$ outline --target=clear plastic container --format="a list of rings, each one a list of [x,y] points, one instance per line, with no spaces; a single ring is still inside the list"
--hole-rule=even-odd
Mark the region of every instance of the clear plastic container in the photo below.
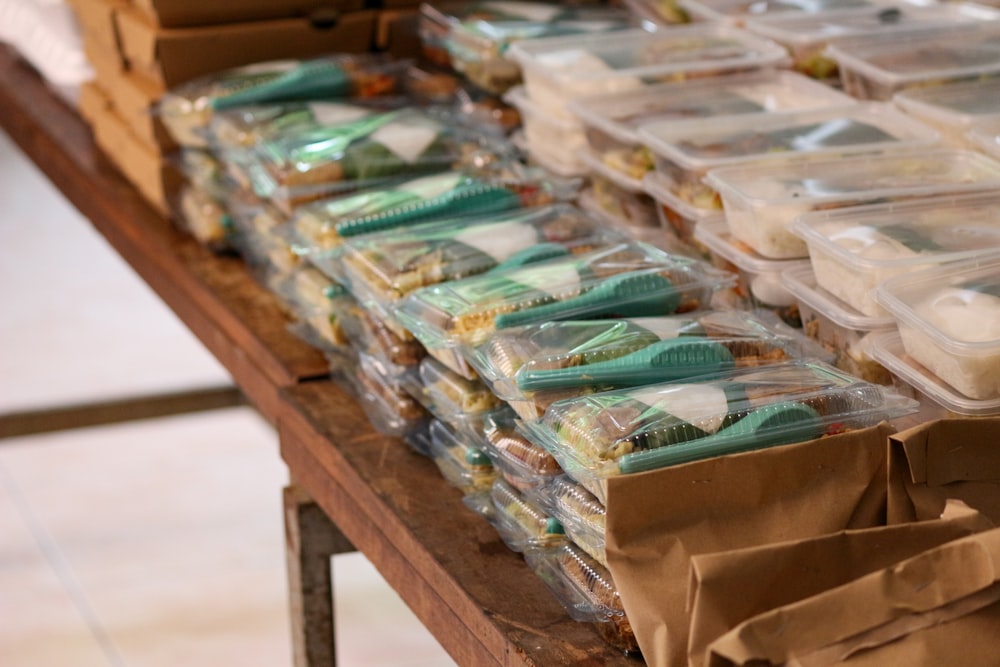
[[[354,347],[378,359],[390,370],[389,375],[398,376],[417,365],[427,354],[425,348],[411,336],[407,335],[405,331],[399,332],[386,320],[359,306],[351,312],[351,316],[343,319],[342,325],[345,333]]]
[[[591,170],[589,191],[594,204],[607,214],[621,221],[623,226],[629,228],[659,228],[659,221],[654,200],[645,191],[642,186],[642,181],[636,181],[607,170],[590,152],[583,152],[580,157]]]
[[[536,104],[526,95],[523,87],[518,86],[505,93],[504,100],[517,109],[522,119],[522,131],[527,152],[544,167],[549,168],[549,163],[555,163],[556,167],[551,170],[556,174],[576,173],[581,170],[581,164],[577,157],[578,153],[586,147],[586,138],[581,124],[575,119],[554,115],[548,110]]]
[[[1000,195],[984,194],[950,198],[937,198],[927,201],[857,207],[833,211],[817,211],[800,216],[789,229],[806,242],[817,284],[862,313],[872,317],[885,317],[889,314],[875,301],[874,294],[877,285],[888,278],[1000,250]]]
[[[694,21],[730,21],[741,26],[749,19],[760,17],[793,14],[828,12],[832,10],[892,7],[902,4],[911,5],[924,5],[933,4],[935,0],[769,0],[763,1],[757,0],[678,0]]]
[[[788,228],[797,217],[811,211],[869,204],[897,202],[915,198],[990,191],[1000,186],[1000,163],[970,151],[931,150],[921,153],[893,155],[844,157],[838,160],[811,161],[806,163],[724,168],[711,171],[705,180],[722,195],[727,222],[734,236],[762,255],[775,258],[796,258],[808,255],[805,242],[792,234]]]
[[[565,475],[554,478],[546,491],[549,507],[553,515],[561,524],[574,545],[580,548],[604,567],[608,567],[606,551],[606,509],[594,495]]]
[[[772,312],[788,325],[798,328],[802,326],[797,299],[787,288],[782,279],[782,271],[809,263],[801,260],[775,260],[760,256],[745,244],[733,238],[723,219],[702,221],[695,229],[695,239],[711,253],[713,266],[735,273],[740,279],[732,289],[724,293],[723,300],[730,307],[741,309],[759,309]]]
[[[599,94],[611,94],[636,89],[647,83],[687,80],[733,72],[781,66],[787,62],[787,55],[783,48],[768,40],[722,25],[675,26],[661,31],[626,30],[598,35],[557,37],[517,42],[508,52],[521,65],[527,95],[536,104],[554,116],[571,117],[567,102],[574,98]]]
[[[645,24],[660,25],[669,25],[684,24],[690,22],[690,17],[681,4],[680,0],[623,0],[623,4],[633,16]]]
[[[967,134],[967,138],[972,145],[982,151],[996,160],[1000,160],[1000,116],[993,118],[986,118],[979,120],[972,124]]]
[[[589,97],[572,101],[569,106],[574,115],[583,123],[587,142],[592,153],[604,166],[638,182],[654,165],[651,153],[642,143],[637,130],[643,124],[655,121],[677,121],[701,118],[782,112],[853,105],[855,100],[827,86],[793,72],[766,70],[757,72],[719,76],[697,81],[650,86],[636,91],[607,96]]]
[[[329,267],[364,305],[377,304],[380,311],[384,311],[416,289],[484,273],[499,268],[529,264],[542,259],[587,252],[622,240],[621,236],[603,230],[600,221],[570,205],[557,205],[445,222],[424,224],[407,229],[370,234],[347,240],[334,260],[336,267]]]
[[[531,550],[525,553],[526,560],[574,620],[596,624],[595,628],[609,645],[627,653],[638,652],[639,648],[630,622],[625,613],[618,589],[607,569],[571,542],[557,548]]]
[[[419,403],[393,380],[382,375],[378,362],[360,353],[356,372],[354,376],[356,392],[361,406],[369,420],[376,429],[385,434],[405,437],[426,427],[430,416]]]
[[[1000,79],[994,80],[970,81],[907,89],[895,94],[893,100],[903,111],[936,129],[947,143],[957,148],[974,148],[967,136],[974,122],[983,119],[1000,118]]]
[[[693,310],[707,306],[713,292],[730,285],[734,277],[688,258],[670,255],[645,244],[626,243],[578,256],[551,260],[528,266],[428,287],[415,291],[400,303],[395,311],[402,323],[429,348],[454,347],[478,344],[495,330],[543,321],[597,317],[660,315]]]
[[[554,477],[561,475],[563,471],[551,454],[528,440],[517,431],[515,416],[511,410],[494,411],[484,420],[485,450],[493,461],[496,468],[505,481],[516,489],[527,498],[539,503],[542,493]]]
[[[561,523],[502,479],[498,479],[493,484],[486,499],[488,505],[483,512],[497,531],[506,545],[515,552],[523,552],[534,549],[559,547],[567,543],[567,538]]]
[[[891,379],[885,368],[872,357],[870,347],[870,338],[874,333],[895,330],[895,321],[890,317],[874,318],[865,316],[817,286],[810,266],[800,266],[785,271],[782,275],[785,286],[798,299],[800,315],[804,333],[817,341],[830,353],[834,355],[833,363],[836,367],[868,381],[880,384],[890,384]]]
[[[879,40],[852,40],[829,46],[829,55],[838,63],[843,90],[855,98],[867,100],[891,100],[894,94],[904,89],[957,81],[982,79],[1000,74],[1000,27],[992,21],[978,28],[946,29],[933,33]]]
[[[556,401],[619,387],[635,386],[686,378],[733,369],[768,365],[796,359],[828,357],[826,353],[812,341],[767,315],[738,311],[701,311],[685,315],[619,320],[600,320],[548,322],[497,332],[485,343],[469,351],[466,356],[495,394],[508,403],[523,420],[536,419]]]
[[[522,424],[527,436],[551,452],[566,472],[602,502],[606,502],[606,478],[756,449],[806,441],[827,435],[866,427],[916,411],[917,403],[886,388],[859,379],[818,361],[799,361],[757,368],[745,369],[683,381],[613,391],[560,401],[549,407],[541,418]]]
[[[453,372],[431,357],[426,357],[419,363],[419,376],[425,393],[436,407],[435,412],[448,415],[465,415],[480,414],[499,407],[499,399],[481,382],[464,378]]]
[[[906,353],[903,347],[902,340],[898,332],[881,332],[872,336],[871,349],[872,356],[892,373],[895,385],[898,391],[921,402],[921,409],[918,414],[924,421],[959,416],[994,416],[1000,414],[1000,398],[981,400],[971,399],[957,392]]]
[[[453,486],[467,494],[489,489],[497,478],[497,474],[488,455],[478,448],[472,445],[460,434],[446,424],[436,419],[430,422],[430,455],[447,481]]]
[[[178,195],[176,208],[178,213],[177,220],[181,228],[192,236],[200,243],[217,252],[228,250],[233,227],[233,220],[223,202],[201,188],[185,184]]]
[[[831,79],[837,76],[837,62],[824,52],[829,45],[851,39],[862,39],[873,42],[896,36],[979,24],[1000,19],[1000,10],[970,3],[950,2],[926,6],[913,6],[902,3],[884,6],[809,13],[787,13],[752,18],[744,23],[749,31],[769,38],[786,47],[792,55],[794,69],[817,79]]]
[[[721,210],[714,210],[695,206],[677,196],[671,189],[671,183],[662,173],[650,172],[643,180],[644,189],[657,201],[661,226],[672,231],[680,241],[689,245],[700,255],[706,258],[710,256],[709,250],[696,237],[695,233],[699,224],[706,222],[724,221],[724,216]]]
[[[642,140],[653,152],[656,170],[664,175],[673,194],[695,207],[713,210],[723,208],[718,192],[704,176],[711,169],[740,166],[753,167],[785,162],[846,157],[861,154],[872,155],[906,152],[930,148],[939,141],[939,135],[930,128],[916,121],[889,105],[858,104],[852,106],[745,118],[735,117],[682,121],[662,121],[645,124],[638,129]]]
[[[876,290],[876,298],[896,319],[904,348],[910,356],[963,395],[973,399],[986,400],[1000,397],[1000,256],[994,253],[993,257],[952,263],[933,269],[895,277],[880,284]]]
[[[646,243],[667,252],[678,254],[688,254],[670,230],[665,230],[658,225],[650,226],[643,224],[632,224],[631,220],[622,217],[605,207],[618,202],[610,202],[606,194],[604,200],[605,206],[600,205],[598,195],[595,191],[599,186],[592,185],[581,192],[577,200],[579,206],[599,220],[605,228],[611,232],[619,234],[623,239]]]

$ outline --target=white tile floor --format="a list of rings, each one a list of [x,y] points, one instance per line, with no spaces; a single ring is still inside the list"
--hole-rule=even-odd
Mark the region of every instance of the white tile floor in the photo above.
[[[212,665],[277,666],[291,664],[280,499],[288,474],[278,457],[275,432],[247,407],[208,413],[0,441],[0,663],[3,667]],[[16,149],[8,138],[0,134],[0,387],[0,412],[217,384],[228,381],[225,372]],[[355,554],[334,557],[339,664],[345,667],[425,667],[454,664],[364,558]]]

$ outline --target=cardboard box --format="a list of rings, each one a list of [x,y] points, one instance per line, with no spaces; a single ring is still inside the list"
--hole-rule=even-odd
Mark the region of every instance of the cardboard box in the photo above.
[[[188,27],[248,21],[294,18],[362,10],[369,4],[363,0],[199,0],[133,0],[133,7],[150,22],[162,28]]]
[[[77,107],[82,117],[87,121],[89,125],[93,126],[99,116],[110,108],[111,104],[110,100],[98,83],[92,81],[81,85],[79,96],[77,100]]]
[[[99,40],[93,38],[89,35],[85,34],[83,38],[83,50],[95,73],[95,78],[99,81],[110,81],[122,76],[126,69],[126,64],[117,48],[110,48]]]
[[[118,52],[120,47],[117,30],[116,16],[118,12],[127,9],[128,3],[124,0],[69,0],[86,41],[95,42],[107,51]]]
[[[123,54],[130,70],[155,85],[167,89],[195,78],[224,69],[263,61],[290,58],[307,58],[335,52],[368,52],[373,46],[377,12],[367,11],[344,14],[333,24],[315,24],[306,19],[291,19],[230,24],[193,28],[159,29],[136,11],[119,12],[115,15]]]
[[[176,150],[178,146],[158,116],[157,104],[163,92],[146,80],[130,72],[126,72],[107,83],[104,88],[109,96],[116,111],[137,138],[151,148],[162,154]]]
[[[419,16],[419,10],[385,10],[380,13],[375,40],[375,45],[378,50],[386,52],[395,58],[419,58],[422,50],[422,42],[418,32]]]

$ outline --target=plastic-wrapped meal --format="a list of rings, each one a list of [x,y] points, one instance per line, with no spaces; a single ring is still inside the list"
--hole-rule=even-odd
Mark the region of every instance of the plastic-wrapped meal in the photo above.
[[[913,359],[970,399],[988,399],[1000,396],[1000,260],[994,252],[992,258],[952,263],[934,269],[895,277],[881,284],[876,291],[878,301],[896,318],[904,349]]]
[[[658,315],[695,310],[707,306],[714,291],[730,283],[733,277],[689,258],[670,255],[645,244],[623,243],[581,255],[554,259],[534,264],[419,289],[401,301],[395,311],[402,323],[429,348],[480,344],[494,330],[545,321],[597,317]]]
[[[728,20],[742,25],[746,19],[753,17],[778,15],[827,12],[832,10],[889,7],[908,4],[905,0],[843,0],[679,0],[684,8],[689,12],[693,19],[713,21]],[[926,4],[921,0],[914,0],[912,4]]]
[[[286,60],[265,62],[232,69],[190,81],[164,94],[158,108],[161,118],[178,144],[188,146],[207,146],[205,133],[212,117],[217,112],[233,108],[281,101],[356,98],[367,98],[400,92],[400,82],[411,62],[404,60],[389,60],[387,56],[379,54],[341,54],[303,61]]]
[[[384,434],[407,437],[425,428],[430,417],[424,408],[410,395],[391,379],[384,376],[376,361],[362,354],[359,359],[356,371],[351,377],[362,408],[374,427]]]
[[[1000,79],[993,78],[914,88],[903,90],[893,96],[893,102],[907,113],[938,130],[946,142],[957,148],[971,148],[967,134],[976,121],[988,119],[1000,119]]]
[[[744,369],[682,381],[607,392],[557,401],[539,419],[522,424],[527,436],[550,451],[568,473],[602,501],[606,499],[605,478],[744,451],[810,440],[822,436],[865,427],[916,410],[916,402],[898,395],[887,388],[870,384],[817,361],[798,361],[758,368]]]
[[[225,203],[203,189],[187,184],[180,191],[177,204],[179,221],[183,229],[193,236],[198,242],[216,251],[222,251],[228,248],[230,235],[233,225],[232,219],[227,210]]]
[[[425,393],[435,406],[435,412],[446,415],[463,415],[480,414],[499,406],[499,399],[481,382],[462,377],[449,369],[432,357],[425,357],[419,364],[419,376]]]
[[[340,348],[345,348],[350,344],[345,329],[345,320],[350,319],[358,308],[357,304],[342,286],[335,283],[314,268],[302,265],[290,274],[281,277],[273,287],[290,307],[294,316],[311,328],[313,333],[325,344]]]
[[[523,419],[537,419],[552,403],[562,399],[619,387],[635,386],[708,374],[733,369],[767,365],[801,358],[826,356],[814,342],[775,321],[742,311],[702,311],[684,315],[616,320],[546,322],[497,332],[485,343],[467,354],[467,358],[499,397],[509,403]]]
[[[874,317],[886,316],[886,311],[876,302],[874,292],[877,285],[890,277],[1000,250],[1000,197],[993,193],[956,197],[940,201],[887,204],[810,213],[798,218],[790,230],[806,241],[817,284],[864,314]]]
[[[710,171],[706,180],[722,197],[727,222],[733,235],[762,255],[773,258],[794,258],[808,256],[806,243],[788,231],[791,224],[798,216],[811,211],[967,193],[994,191],[1000,184],[1000,163],[970,151],[929,150],[921,153],[845,157],[835,160],[810,161],[806,163],[758,165],[751,167],[726,167]]]
[[[488,455],[472,443],[460,433],[445,423],[435,419],[431,421],[429,430],[430,436],[430,455],[447,481],[452,485],[466,493],[489,490],[498,476]]]
[[[499,473],[506,482],[530,499],[538,501],[542,492],[556,476],[562,474],[562,469],[550,453],[528,440],[517,431],[515,415],[509,410],[494,411],[484,419],[485,450],[493,461]]]
[[[606,552],[606,509],[594,495],[565,475],[554,479],[546,491],[552,514],[558,520],[573,543],[602,565],[608,567]]]
[[[562,525],[538,505],[524,496],[502,479],[496,479],[487,495],[481,498],[467,498],[467,504],[487,517],[510,549],[517,552],[524,552],[532,549],[557,547],[566,543],[566,536]]]

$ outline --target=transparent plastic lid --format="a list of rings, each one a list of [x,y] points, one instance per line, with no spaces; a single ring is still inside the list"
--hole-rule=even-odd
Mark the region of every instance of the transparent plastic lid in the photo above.
[[[452,371],[432,357],[426,357],[419,363],[419,377],[425,391],[441,412],[450,413],[477,414],[499,407],[499,399],[481,382],[465,378]]]
[[[895,328],[895,320],[891,317],[872,317],[863,314],[827,292],[818,286],[812,268],[808,265],[799,265],[782,271],[782,280],[784,285],[795,297],[838,325],[856,331],[872,331]]]
[[[428,414],[418,402],[380,372],[377,361],[359,353],[359,361],[353,377],[356,383],[355,387],[362,407],[375,428],[381,432],[391,435],[405,435],[423,426],[429,418]]]
[[[594,82],[633,79],[638,86],[641,80],[664,79],[672,75],[688,73],[715,73],[780,65],[788,58],[785,50],[768,40],[722,25],[676,26],[654,32],[639,30],[626,30],[596,35],[553,37],[519,42],[511,46],[509,54],[526,69],[539,73],[558,85],[568,86],[579,94],[604,92]]]
[[[532,265],[422,288],[401,301],[395,311],[404,325],[429,347],[479,343],[494,330],[543,321],[600,317],[657,315],[694,310],[707,305],[713,292],[732,283],[735,277],[688,258],[668,254],[642,243],[626,243],[582,255],[550,260]]]
[[[494,391],[504,400],[517,400],[545,390],[627,387],[714,373],[741,367],[761,366],[795,359],[824,355],[814,342],[772,319],[740,311],[701,311],[685,315],[615,320],[549,322],[496,332],[489,340],[466,355],[470,362],[492,385]]]
[[[694,231],[695,239],[702,243],[713,253],[721,257],[742,271],[757,274],[778,273],[787,269],[805,264],[800,260],[790,260],[772,259],[759,255],[744,243],[733,237],[729,231],[724,219],[716,218],[699,222]]]
[[[975,120],[982,117],[1000,116],[1000,79],[973,80],[907,89],[897,92],[893,97],[894,103],[911,115],[952,125],[957,129],[968,126]]]
[[[723,118],[688,121],[653,122],[642,126],[638,131],[646,145],[658,155],[685,168],[701,170],[749,162],[758,163],[803,155],[816,156],[846,156],[859,153],[910,150],[934,145],[939,139],[938,133],[888,105],[874,103],[860,104],[855,106],[754,117],[752,123],[742,118]]]
[[[794,72],[766,70],[757,72],[733,74],[689,82],[661,84],[646,87],[638,91],[577,99],[570,103],[570,109],[584,124],[599,129],[623,143],[639,143],[638,127],[649,122],[754,114],[851,105],[855,103],[853,99],[825,85]]]
[[[992,118],[984,118],[973,123],[967,135],[970,141],[979,148],[995,159],[1000,160],[1000,117]]]
[[[498,475],[488,455],[477,447],[471,444],[451,427],[435,418],[429,424],[430,442],[429,453],[438,465],[444,477],[454,486],[467,492],[489,488]]]
[[[818,361],[800,361],[703,377],[692,380],[607,392],[554,403],[540,419],[523,424],[527,436],[550,451],[569,475],[592,490],[600,485],[584,483],[614,475],[640,472],[670,465],[761,448],[810,440],[825,435],[862,428],[915,411],[918,404],[886,388],[859,380]]]
[[[671,191],[672,182],[663,174],[655,171],[647,174],[643,180],[643,186],[646,192],[656,199],[661,205],[665,206],[682,216],[699,224],[703,221],[725,220],[722,211],[696,206],[678,196]]]
[[[931,150],[919,153],[845,157],[841,159],[714,169],[708,173],[705,180],[725,197],[729,196],[755,207],[788,205],[793,212],[786,221],[790,224],[798,215],[823,204],[858,205],[888,202],[923,196],[990,190],[1000,186],[1000,163],[972,151],[946,150]]]
[[[897,276],[882,283],[876,288],[876,299],[901,323],[917,328],[945,350],[964,355],[993,354],[1000,352],[1000,255],[994,252],[991,256],[947,264],[934,269]]]
[[[534,554],[531,562],[535,570],[574,620],[585,622],[605,622],[615,617],[623,618],[625,614],[619,593],[608,569],[571,542],[560,547]]]
[[[484,420],[484,431],[487,444],[485,449],[508,482],[513,482],[523,492],[529,489],[537,489],[546,484],[555,476],[562,473],[562,469],[549,452],[530,441],[517,431],[515,417],[511,411],[495,411]]]
[[[546,490],[545,505],[562,525],[573,544],[581,549],[602,565],[607,568],[606,541],[606,510],[596,497],[565,474],[554,479]]]
[[[753,17],[794,14],[828,12],[832,10],[874,8],[904,4],[930,4],[931,0],[917,0],[910,2],[895,0],[680,0],[681,5],[688,11],[693,18],[700,20],[724,20],[741,21]]]
[[[492,511],[492,522],[504,541],[512,550],[521,551],[536,547],[555,547],[566,543],[565,532],[561,523],[502,479],[496,479],[488,493]]]
[[[337,258],[340,279],[363,301],[374,300],[387,306],[421,287],[464,278],[499,268],[524,265],[550,258],[588,252],[623,240],[621,236],[605,231],[597,220],[572,206],[559,205],[447,222],[422,224],[403,231],[397,230],[372,234],[347,240]]]

